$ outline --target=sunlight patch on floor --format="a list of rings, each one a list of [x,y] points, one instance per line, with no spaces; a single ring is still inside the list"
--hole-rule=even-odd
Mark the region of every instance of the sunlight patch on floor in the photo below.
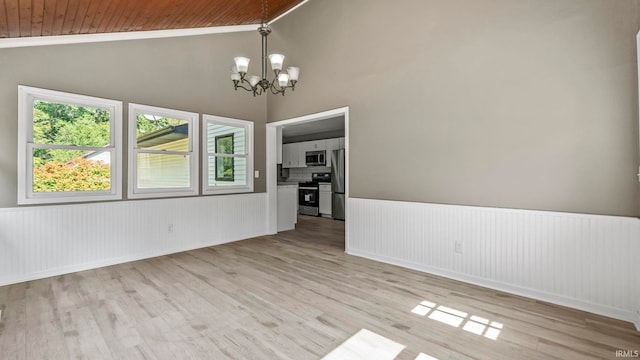
[[[365,329],[361,329],[335,349],[321,359],[326,360],[392,360],[396,358],[399,353],[403,351],[406,346],[389,339],[385,337]]]
[[[462,329],[468,332],[494,340],[496,340],[503,328],[503,324],[484,318],[474,315],[469,316],[469,314],[465,312],[429,301],[424,300],[410,311],[413,313],[422,316],[426,316],[430,319],[458,328],[464,323]],[[423,360],[418,358],[415,360]]]
[[[436,358],[425,354],[421,352],[415,360],[440,360]]]

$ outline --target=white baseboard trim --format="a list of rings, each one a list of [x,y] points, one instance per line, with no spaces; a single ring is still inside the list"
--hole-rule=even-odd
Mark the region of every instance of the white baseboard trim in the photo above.
[[[402,267],[463,282],[512,294],[555,304],[589,312],[633,323],[640,332],[640,319],[637,319],[632,312],[623,311],[605,306],[599,305],[536,290],[517,286],[510,284],[494,281],[433,267],[369,253],[355,250],[346,250],[347,254]]]

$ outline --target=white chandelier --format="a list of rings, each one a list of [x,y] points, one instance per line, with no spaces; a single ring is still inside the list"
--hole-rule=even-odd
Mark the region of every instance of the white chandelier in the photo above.
[[[281,94],[284,96],[287,89],[295,90],[295,86],[298,80],[300,69],[297,67],[288,67],[286,73],[282,72],[283,64],[285,56],[281,54],[271,54],[267,56],[267,37],[271,33],[271,29],[266,22],[266,9],[264,0],[262,1],[263,12],[263,24],[257,29],[262,37],[262,76],[251,75],[247,75],[250,59],[246,57],[234,57],[235,66],[232,69],[231,77],[236,91],[240,88],[253,93],[253,97],[269,90],[274,94]],[[266,78],[267,68],[267,57],[276,76],[270,81]]]

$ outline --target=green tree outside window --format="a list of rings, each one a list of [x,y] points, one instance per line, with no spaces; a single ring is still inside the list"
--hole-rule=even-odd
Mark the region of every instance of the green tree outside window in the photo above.
[[[110,144],[110,113],[105,109],[50,102],[38,100],[33,103],[33,139],[35,144],[50,145],[70,145],[94,147],[104,147]],[[110,166],[99,161],[91,161],[83,157],[89,154],[83,151],[59,149],[35,148],[33,152],[33,192],[82,191],[110,190],[111,185],[110,180]]]

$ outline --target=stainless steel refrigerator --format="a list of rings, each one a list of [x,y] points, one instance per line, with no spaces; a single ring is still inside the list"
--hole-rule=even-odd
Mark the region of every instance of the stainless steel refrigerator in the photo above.
[[[334,219],[345,220],[345,150],[343,149],[332,151],[331,157],[332,181],[332,216]]]

